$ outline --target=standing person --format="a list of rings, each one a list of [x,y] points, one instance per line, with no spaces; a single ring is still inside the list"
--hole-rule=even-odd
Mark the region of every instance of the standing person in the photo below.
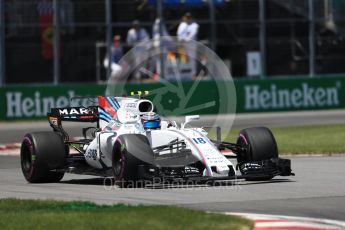
[[[164,44],[162,45],[166,45],[173,40],[171,38],[164,22],[160,18],[156,18],[156,19],[152,27],[152,39],[156,41],[159,41],[160,38],[162,38],[162,41],[160,41]],[[161,30],[160,32],[160,28],[161,26]]]
[[[126,40],[128,45],[133,46],[134,46],[133,51],[133,55],[134,63],[132,63],[137,69],[132,76],[132,79],[137,81],[142,79],[142,75],[139,70],[142,64],[145,60],[145,56],[146,52],[145,53],[147,43],[144,43],[149,41],[149,36],[146,30],[140,26],[140,24],[138,20],[134,20],[132,24],[132,28],[130,28],[127,34],[127,38]]]
[[[121,44],[121,36],[117,35],[116,34],[113,38],[113,45],[111,48],[111,78],[113,81],[117,81],[121,80],[117,78],[121,77],[120,76],[122,69],[121,64],[120,66],[119,62],[123,55],[123,48]],[[109,61],[108,59],[108,55],[106,55],[103,63],[105,68],[108,68]]]
[[[121,36],[119,35],[115,35],[113,38],[113,45],[111,49],[112,57],[112,63],[118,64],[123,55],[123,48],[121,44]]]
[[[131,46],[133,46],[141,42],[147,41],[149,40],[149,36],[145,28],[141,27],[139,22],[138,20],[134,20],[132,24],[132,28],[130,28],[127,34],[127,44]]]
[[[168,31],[164,22],[160,18],[156,18],[156,19],[152,27],[152,31],[153,47],[155,48],[155,52],[159,53],[159,55],[156,55],[153,59],[152,66],[151,68],[153,73],[155,73],[152,77],[153,80],[158,80],[160,76],[162,76],[163,72],[165,71],[160,68],[164,68],[164,64],[162,62],[167,54],[172,41],[172,39],[168,32]]]
[[[180,41],[184,41],[197,40],[197,38],[199,26],[192,18],[192,17],[191,13],[187,12],[182,18],[182,20],[178,27],[177,34],[178,40]]]
[[[177,33],[177,37],[178,41],[182,43],[182,47],[183,47],[191,66],[191,71],[192,77],[195,77],[196,73],[196,58],[197,52],[196,54],[197,49],[196,45],[193,41],[197,40],[198,30],[199,30],[199,26],[193,19],[191,13],[187,12],[182,18],[182,20],[178,27]]]

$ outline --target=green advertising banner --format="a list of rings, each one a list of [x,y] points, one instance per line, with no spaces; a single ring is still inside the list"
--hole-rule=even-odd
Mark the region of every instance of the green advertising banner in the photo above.
[[[285,111],[308,110],[343,108],[345,108],[345,78],[339,77],[326,77],[322,78],[292,78],[272,80],[244,80],[236,82],[237,98],[237,112],[264,112]]]
[[[117,85],[108,89],[105,85],[94,85],[90,84],[76,85],[44,86],[11,86],[0,88],[0,99],[1,105],[0,120],[37,119],[45,117],[50,108],[56,107],[79,106],[87,107],[94,104],[94,100],[81,97],[94,97],[98,95],[128,95],[132,91],[147,90],[151,92],[148,98],[152,100],[160,114],[167,116],[172,115],[233,113],[236,109],[236,113],[312,110],[324,109],[345,108],[345,78],[339,77],[326,77],[322,78],[296,78],[257,80],[238,80],[234,81],[236,90],[233,86],[233,82],[222,82],[208,81],[177,83],[154,83]]]
[[[85,86],[81,85],[69,85],[67,86],[12,86],[0,88],[0,104],[1,102],[0,120],[30,119],[41,118],[45,117],[50,108],[72,106],[87,106],[91,104],[90,100],[86,99],[76,99],[71,102],[71,98],[82,96],[104,94],[105,86],[97,86],[89,85]]]

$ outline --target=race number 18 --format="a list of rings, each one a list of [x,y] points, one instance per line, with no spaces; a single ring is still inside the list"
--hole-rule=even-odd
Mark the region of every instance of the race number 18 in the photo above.
[[[198,144],[204,144],[207,142],[203,139],[205,138],[192,138],[195,143]]]

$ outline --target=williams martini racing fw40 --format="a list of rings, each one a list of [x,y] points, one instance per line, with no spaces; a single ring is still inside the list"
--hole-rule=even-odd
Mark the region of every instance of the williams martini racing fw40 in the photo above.
[[[184,122],[179,127],[175,121],[162,120],[155,111],[153,103],[141,97],[140,92],[131,97],[123,97],[97,96],[98,105],[87,107],[52,108],[48,115],[48,119],[53,131],[27,133],[24,137],[21,147],[21,167],[26,180],[31,183],[54,182],[60,181],[66,173],[72,173],[113,177],[117,183],[122,185],[135,184],[155,180],[163,183],[176,182],[186,183],[192,181],[196,183],[206,183],[232,180],[236,179],[257,180],[269,180],[276,176],[287,176],[292,175],[290,164],[290,160],[279,158],[276,141],[270,130],[264,127],[247,128],[240,132],[236,143],[221,142],[219,137],[215,140],[210,140],[204,128],[196,128],[191,126],[191,121],[197,120],[200,116],[186,116]],[[69,121],[93,123],[93,127],[86,126],[81,132],[83,137],[71,139],[62,126],[62,121]],[[230,157],[238,159],[235,166],[221,151],[226,149],[233,151]],[[219,127],[217,133],[221,134]],[[69,150],[74,149],[73,154]]]

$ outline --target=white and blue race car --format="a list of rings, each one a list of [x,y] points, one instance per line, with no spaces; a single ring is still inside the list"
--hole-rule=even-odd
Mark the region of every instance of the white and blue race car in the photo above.
[[[122,97],[98,96],[97,105],[88,107],[78,107],[52,108],[48,115],[48,119],[53,131],[49,132],[35,132],[26,134],[22,142],[21,151],[21,164],[23,173],[27,181],[31,183],[54,182],[60,181],[66,173],[72,173],[113,177],[118,184],[134,186],[154,180],[155,182],[166,183],[177,181],[183,182],[190,181],[201,183],[212,181],[224,181],[242,178],[249,180],[269,180],[276,176],[287,176],[292,175],[290,164],[290,160],[279,158],[277,145],[274,137],[269,129],[264,127],[258,127],[245,129],[240,132],[236,143],[223,142],[209,139],[208,134],[204,128],[196,128],[189,125],[191,121],[199,119],[199,116],[186,116],[185,121],[179,127],[175,121],[162,120],[156,112],[151,101],[135,96],[133,97]],[[95,126],[82,128],[83,138],[70,138],[67,132],[63,129],[62,121],[71,121],[91,123]],[[228,148],[233,154],[229,156],[238,160],[235,166],[221,151]],[[71,154],[70,149],[77,150]]]

